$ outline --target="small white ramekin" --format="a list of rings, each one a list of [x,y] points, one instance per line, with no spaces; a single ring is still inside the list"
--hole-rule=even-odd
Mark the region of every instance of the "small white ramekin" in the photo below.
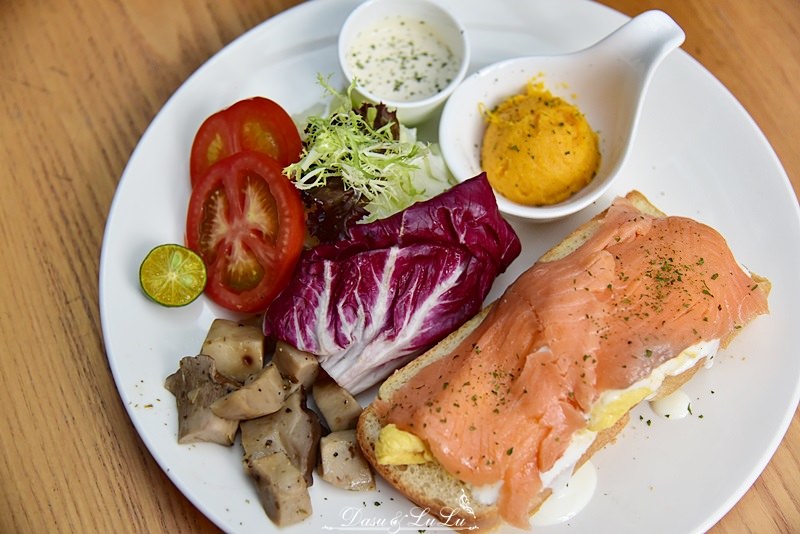
[[[399,122],[408,126],[414,126],[423,122],[437,111],[465,77],[469,66],[470,50],[466,32],[461,23],[449,12],[435,2],[426,0],[367,0],[352,11],[343,25],[338,40],[338,55],[341,68],[348,83],[352,82],[354,75],[348,65],[347,54],[359,34],[392,17],[402,17],[422,20],[432,27],[453,53],[459,63],[458,71],[448,85],[434,95],[420,100],[411,101],[393,100],[367,90],[356,82],[354,89],[358,98],[375,103],[382,103],[396,110]]]

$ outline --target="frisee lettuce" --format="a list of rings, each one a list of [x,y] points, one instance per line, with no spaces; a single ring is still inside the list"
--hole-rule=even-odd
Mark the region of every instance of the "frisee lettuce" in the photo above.
[[[454,184],[437,146],[421,142],[416,139],[416,130],[400,125],[399,139],[395,139],[389,124],[374,129],[354,108],[352,96],[353,84],[343,94],[333,88],[320,76],[318,82],[334,99],[333,110],[326,116],[309,116],[304,131],[304,148],[300,161],[287,167],[284,172],[301,191],[325,186],[330,178],[340,177],[345,188],[353,190],[364,203],[368,214],[360,222],[370,222],[396,213],[417,202],[439,194]]]

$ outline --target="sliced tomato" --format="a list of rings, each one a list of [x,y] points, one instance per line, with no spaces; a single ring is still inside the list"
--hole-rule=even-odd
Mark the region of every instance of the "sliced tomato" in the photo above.
[[[256,151],[271,156],[283,167],[299,160],[302,147],[302,142],[297,127],[289,115],[280,105],[269,99],[261,97],[253,97],[238,102],[208,117],[201,125],[194,139],[190,159],[190,171],[192,187],[200,176],[213,164],[228,156],[244,150]]]
[[[199,178],[192,191],[187,215],[186,244],[203,258],[207,268],[206,294],[215,302],[227,309],[249,313],[263,311],[288,282],[302,250],[305,234],[304,209],[299,193],[289,179],[282,174],[282,166],[270,157],[254,151],[243,151],[227,157],[208,168]]]

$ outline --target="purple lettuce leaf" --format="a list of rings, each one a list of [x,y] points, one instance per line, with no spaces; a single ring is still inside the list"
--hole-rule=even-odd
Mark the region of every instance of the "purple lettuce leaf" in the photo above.
[[[492,190],[482,173],[427,201],[418,203],[390,217],[370,223],[350,226],[343,240],[329,244],[321,244],[303,253],[293,280],[266,311],[263,332],[318,357],[321,366],[340,385],[353,393],[359,393],[387,377],[391,372],[440,340],[480,310],[494,280],[520,254],[521,244],[515,232],[499,213]]]

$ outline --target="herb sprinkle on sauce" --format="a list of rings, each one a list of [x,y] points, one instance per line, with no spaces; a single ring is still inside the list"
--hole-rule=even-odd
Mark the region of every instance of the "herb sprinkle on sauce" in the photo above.
[[[347,54],[348,65],[362,87],[382,99],[397,101],[418,101],[432,96],[445,88],[457,74],[459,66],[454,54],[432,27],[426,21],[399,16],[386,18],[358,35]]]

